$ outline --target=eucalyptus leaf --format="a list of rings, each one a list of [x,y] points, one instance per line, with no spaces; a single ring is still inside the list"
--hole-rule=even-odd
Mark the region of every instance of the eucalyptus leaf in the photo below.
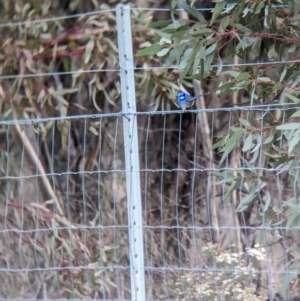
[[[242,73],[240,72],[231,70],[228,70],[224,71],[220,74],[223,75],[229,75],[235,78],[236,77]]]
[[[205,23],[205,19],[204,17],[196,8],[192,7],[189,6],[185,1],[181,0],[179,0],[178,3],[185,11],[194,17],[201,21],[204,21]]]
[[[192,55],[193,51],[193,49],[192,48],[188,48],[184,53],[179,64],[179,69],[184,69],[186,66],[188,61],[193,59],[191,55]]]
[[[227,3],[225,2],[227,1],[224,1],[220,2],[216,3],[216,4],[213,10],[213,14],[211,18],[210,25],[210,26],[214,24],[214,23],[220,15],[225,7]]]
[[[299,103],[300,101],[300,99],[293,95],[289,93],[285,92],[284,91],[284,95],[294,102],[295,103]]]
[[[241,187],[241,185],[242,179],[240,178],[237,180],[232,182],[228,189],[227,190],[224,196],[224,197],[228,197],[233,191]]]
[[[239,118],[240,123],[244,125],[245,127],[252,128],[252,127],[248,120],[242,119],[244,118]]]
[[[165,65],[167,66],[165,67],[168,67],[172,65],[176,59],[177,49],[178,48],[173,48],[170,53],[167,60]]]
[[[213,51],[212,53],[211,53],[205,57],[204,61],[203,59],[204,63],[204,72],[208,72],[211,66],[211,64],[213,60],[215,55]]]
[[[292,154],[291,153],[296,145],[299,143],[300,137],[300,133],[298,129],[294,134],[288,145],[288,154]]]
[[[220,23],[220,27],[224,29],[225,29],[229,26],[230,22],[230,17],[228,16],[226,16],[222,18]]]
[[[280,125],[275,128],[278,130],[296,130],[300,128],[300,123],[288,123],[286,124]]]
[[[156,55],[159,57],[165,56],[168,52],[169,52],[170,48],[165,48],[161,49],[159,52],[158,51]]]
[[[244,130],[242,129],[237,129],[237,131],[231,136],[229,138],[227,142],[223,148],[222,151],[224,152],[222,157],[220,161],[220,164],[225,160],[228,155],[239,142],[240,144],[240,141],[244,134]]]
[[[216,75],[218,75],[222,72],[223,66],[223,62],[221,58],[219,56],[218,58],[217,67],[217,71]]]
[[[244,145],[242,151],[245,152],[251,149],[252,147],[253,140],[253,136],[251,135],[249,135],[246,139],[244,143]]]
[[[203,44],[201,48],[202,41],[201,44],[199,46],[200,50],[198,50],[195,56],[193,64],[193,74],[195,74],[199,67],[201,59],[204,59],[205,51],[205,47],[204,49]]]
[[[295,113],[293,113],[291,117],[294,118],[295,117],[299,117],[300,115],[300,110],[296,111]]]
[[[144,49],[139,50],[139,51],[134,55],[138,57],[142,56],[153,55],[157,54],[162,48],[162,45],[156,44],[154,44]]]
[[[150,28],[166,27],[173,22],[171,21],[173,20],[162,20],[155,22],[151,23]]]

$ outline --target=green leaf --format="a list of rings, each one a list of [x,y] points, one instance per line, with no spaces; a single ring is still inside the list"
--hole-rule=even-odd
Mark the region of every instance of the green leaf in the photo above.
[[[225,84],[219,86],[217,90],[218,91],[220,91],[220,93],[224,91],[225,90],[227,90],[231,88],[234,84],[234,82],[230,81],[232,82],[229,82]]]
[[[263,144],[267,144],[273,141],[275,132],[276,131],[272,130],[263,143]]]
[[[263,211],[266,212],[269,208],[271,201],[271,196],[269,192],[270,191],[266,191],[265,197],[266,197],[265,203]]]
[[[187,3],[182,0],[179,0],[178,3],[186,12],[199,20],[202,21],[206,22],[206,21],[202,14],[198,11],[197,10],[196,8],[192,7],[190,7]]]
[[[262,2],[259,2],[255,9],[255,14],[259,14],[261,11],[265,6],[265,2],[264,1],[260,1]]]
[[[293,159],[292,157],[286,155],[284,156],[280,156],[282,157],[276,156],[275,158],[277,159],[274,168],[280,167],[282,164],[287,163]]]
[[[186,25],[186,20],[173,20],[171,24],[169,24],[165,29],[167,32],[168,30],[169,29],[177,29],[185,25]]]
[[[168,40],[171,40],[172,34],[170,33],[164,32],[163,30],[157,29],[152,29],[156,34]]]
[[[244,130],[239,128],[228,140],[226,144],[223,148],[222,151],[224,151],[223,155],[220,161],[220,164],[224,163],[223,162],[227,157],[229,153],[230,153],[240,140],[244,134]]]
[[[218,56],[217,68],[218,66],[216,75],[217,75],[221,74],[219,73],[222,72],[223,66],[223,62],[221,58],[219,57]]]
[[[214,25],[213,24],[217,19],[223,10],[227,3],[225,2],[227,1],[222,1],[224,2],[220,2],[216,4],[214,9],[213,10],[213,14],[210,22],[210,26]]]
[[[170,48],[164,48],[160,50],[156,55],[159,57],[165,56],[168,52],[169,52]]]
[[[242,199],[239,205],[236,210],[236,212],[241,212],[245,210],[251,205],[258,199],[258,195],[254,190],[252,191]]]
[[[239,179],[231,183],[231,184],[226,192],[224,196],[225,198],[229,196],[233,191],[239,188],[241,188],[242,180],[242,178],[239,178]]]
[[[225,149],[225,150],[220,161],[219,165],[221,165],[228,156],[230,154],[231,150],[229,150]]]
[[[211,29],[207,28],[199,28],[199,29],[191,31],[191,34],[194,38],[197,35],[204,36],[208,34],[212,34],[214,32]]]
[[[164,38],[161,38],[158,44],[163,46],[167,44],[169,48],[170,43],[171,44],[172,44],[172,40]]]
[[[175,32],[172,34],[171,39],[172,39],[177,42],[180,42],[184,40],[191,39],[192,37],[193,36],[189,33],[187,28],[181,28],[179,29]]]
[[[183,43],[181,44],[177,47],[176,48],[176,60],[179,65],[180,58],[181,58],[183,53],[186,49],[187,47],[187,43]]]
[[[237,3],[239,3],[239,5],[237,5],[237,12],[236,10],[235,14],[233,14],[232,18],[232,22],[235,23],[237,23],[237,19],[238,21],[241,17],[241,13],[243,12],[244,8],[246,5],[245,0],[241,0]]]
[[[232,176],[228,176],[228,174],[225,178],[217,182],[216,185],[220,185],[225,184],[230,182],[230,183],[236,179],[236,177]]]
[[[300,110],[298,111],[297,111],[291,115],[292,119],[294,117],[299,117],[300,115]]]
[[[225,17],[221,19],[220,26],[221,28],[225,30],[228,26],[230,23],[230,18],[229,16],[225,16]]]
[[[191,79],[201,80],[200,81],[204,79],[204,60],[203,58],[200,62],[199,70],[201,71],[191,76]]]
[[[201,60],[200,65],[201,63],[200,74],[201,80],[203,80],[204,76],[205,68],[204,64],[204,60],[205,59]]]
[[[245,18],[247,15],[249,11],[249,8],[247,7],[245,7],[244,11],[243,9],[243,13],[242,17]]]
[[[286,92],[284,92],[285,97],[286,96],[291,100],[296,103],[299,103],[300,101],[300,99],[296,97],[295,96],[290,94]]]
[[[244,143],[244,145],[242,151],[245,152],[251,149],[252,148],[253,140],[253,135],[249,135],[246,139]]]
[[[252,153],[254,150],[253,156],[249,163],[251,164],[255,162],[257,159],[259,155],[260,151],[259,147],[260,147],[259,143],[256,147],[257,148],[251,151]]]
[[[215,53],[213,53],[215,52],[211,53],[207,56],[206,57],[204,60],[204,73],[209,71],[209,70],[211,66],[212,60],[214,59]]]
[[[240,72],[231,70],[227,70],[223,72],[222,71],[221,75],[229,75],[235,78],[236,77],[240,74],[242,74]]]
[[[289,271],[294,271],[298,273],[299,273],[300,266],[300,262],[295,262],[289,266]],[[297,255],[297,259],[300,259],[299,254],[299,253],[296,255],[297,252],[293,252],[291,253],[295,254],[295,258]]]
[[[256,145],[252,151],[250,152],[252,153],[256,151],[256,150],[260,148],[262,140],[262,138],[260,134],[255,134],[253,140],[256,140]]]
[[[269,60],[270,58],[271,60],[274,59],[279,59],[279,55],[278,54],[274,48],[271,48],[268,53]]]
[[[281,74],[280,78],[280,82],[284,82],[283,81],[287,72],[287,70],[285,67],[283,71]]]
[[[148,27],[152,28],[163,27],[163,28],[168,26],[168,25],[172,23],[172,20],[159,20],[161,21],[154,22]]]
[[[193,49],[191,48],[187,48],[189,49],[186,49],[182,57],[179,65],[179,69],[182,69],[186,67],[188,61],[194,59],[191,56],[191,55],[193,51]]]
[[[250,122],[242,118],[239,118],[240,123],[246,127],[252,128],[251,124],[249,123]]]
[[[201,59],[205,58],[204,57],[205,48],[203,47],[203,43],[202,41],[198,43],[200,45],[196,48],[198,49],[199,47],[200,49],[201,50],[196,52],[193,64],[193,69],[192,73],[195,74],[199,68]]]
[[[221,139],[212,146],[212,150],[216,149],[224,145],[225,143],[226,137],[222,138],[224,139]]]
[[[299,224],[300,218],[299,220],[300,216],[299,218],[299,212],[295,211],[289,216],[286,226],[286,228],[290,228]]]
[[[269,178],[265,176],[260,176],[262,177],[259,177],[261,181],[266,182],[270,181],[269,180]]]
[[[249,33],[251,32],[251,28],[250,30],[249,28],[244,26],[241,24],[237,23],[236,25],[235,23],[235,28],[239,31],[243,32],[244,33]]]
[[[207,56],[213,52],[214,52],[215,48],[216,50],[217,43],[215,43],[213,44],[207,48],[205,50],[205,55]]]
[[[191,31],[201,29],[199,28],[208,29],[207,27],[207,23],[200,22],[195,24],[191,27]],[[213,33],[212,29],[211,32],[212,33]]]
[[[298,75],[299,77],[300,73],[300,70],[296,69],[300,67],[296,66],[294,66],[294,67],[287,69],[285,77],[284,76],[284,81],[287,81],[291,79],[296,79]]]
[[[284,124],[276,127],[277,130],[296,130],[300,128],[300,123],[287,123],[289,124]]]
[[[300,138],[300,134],[299,130],[295,132],[292,139],[290,141],[288,145],[289,145],[288,152],[288,154],[292,154],[291,153],[296,145],[299,143]]]
[[[154,44],[144,49],[138,51],[135,56],[137,57],[150,55],[154,55],[158,53],[162,48],[162,46],[158,44]]]
[[[229,196],[233,191],[241,187],[242,178],[240,178],[237,180],[232,182],[225,194],[224,196],[225,198]]]
[[[167,66],[165,67],[170,67],[174,62],[176,60],[177,48],[173,48],[170,53],[165,65]]]
[[[194,61],[190,60],[187,65],[181,73],[179,77],[179,83],[182,84],[182,82],[185,77],[189,72],[191,68],[191,65],[194,63],[192,62]]]

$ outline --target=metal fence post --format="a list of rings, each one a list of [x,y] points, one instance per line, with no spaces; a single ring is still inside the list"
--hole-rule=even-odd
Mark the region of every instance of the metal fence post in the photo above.
[[[131,281],[131,300],[138,301],[145,301],[144,259],[143,240],[142,215],[140,178],[138,137],[137,126],[136,108],[134,72],[131,25],[130,12],[130,6],[119,4],[116,11],[117,17],[117,24],[119,59],[121,86],[122,110],[124,114],[123,121],[124,147],[125,157],[126,179],[128,215],[129,235],[129,247],[130,259]]]

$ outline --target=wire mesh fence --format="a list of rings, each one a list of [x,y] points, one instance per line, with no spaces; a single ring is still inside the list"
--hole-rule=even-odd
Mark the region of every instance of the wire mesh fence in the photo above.
[[[130,299],[130,273],[127,204],[122,117],[121,113],[73,118],[1,122],[1,127],[3,146],[1,180],[2,199],[1,226],[1,294],[9,299],[41,299],[45,291],[49,299],[82,298],[93,296],[98,299]],[[275,228],[262,222],[255,224],[246,213],[240,214],[237,224],[235,209],[230,197],[226,197],[226,183],[217,187],[212,185],[214,171],[228,172],[242,169],[247,175],[247,170],[255,169],[263,171],[266,176],[274,176],[274,169],[261,167],[258,160],[251,166],[232,167],[230,161],[220,165],[209,160],[206,153],[201,149],[198,121],[205,114],[210,114],[210,120],[224,123],[222,127],[228,130],[235,122],[234,115],[242,112],[262,115],[266,113],[265,109],[215,109],[210,112],[176,112],[166,114],[159,112],[133,114],[138,121],[139,149],[144,242],[144,255],[147,300],[199,299],[208,300],[217,294],[265,300],[271,290],[275,290],[284,272],[283,268],[288,262],[286,250],[281,246],[272,246],[273,232],[285,230],[280,226]],[[275,176],[272,191],[273,208],[280,205],[282,197],[292,193],[291,188],[278,189]],[[217,203],[218,229],[214,228],[210,210],[212,206],[207,203],[207,188],[212,193],[209,201]],[[244,252],[239,252],[236,239],[238,231],[246,248]],[[221,237],[220,250],[214,243],[214,233],[216,229]],[[262,288],[260,297],[253,296],[259,278]],[[241,186],[237,193],[242,196],[247,194],[247,189]],[[64,139],[59,139],[58,131],[64,131]],[[280,177],[285,178],[285,172]]]
[[[128,250],[125,183],[121,133],[118,118],[99,118],[81,118],[77,120],[66,120],[41,122],[19,125],[10,125],[3,128],[6,136],[6,146],[2,164],[2,189],[7,203],[2,209],[2,257],[2,296],[16,297],[20,295],[29,298],[38,297],[39,290],[46,284],[49,297],[61,298],[67,294],[74,297],[83,296],[96,284],[104,299],[108,292],[106,287],[113,284],[109,290],[111,295],[123,299],[123,295],[118,293],[120,285],[117,280],[121,281],[121,273],[125,276],[129,269],[127,258]],[[65,135],[64,141],[57,139],[57,131],[64,131]],[[14,144],[22,134],[24,139],[18,144]],[[74,143],[82,149],[74,153]],[[91,126],[98,135],[89,131]],[[45,168],[39,169],[37,162]],[[102,128],[105,124],[105,131],[104,135]],[[107,279],[107,283],[101,281]]]
[[[132,102],[136,101],[129,92],[135,87],[133,82],[120,88],[124,106],[120,112],[52,117],[31,118],[26,112],[27,119],[18,119],[13,109],[10,121],[3,117],[0,123],[0,185],[1,189],[0,234],[0,300],[165,300],[265,300],[276,297],[291,260],[290,249],[293,238],[282,233],[291,229],[280,222],[282,201],[291,198],[296,190],[288,183],[288,172],[292,169],[282,169],[263,164],[266,151],[261,143],[257,157],[237,146],[229,157],[220,165],[222,154],[211,155],[211,147],[218,137],[226,136],[241,118],[259,120],[256,130],[262,138],[269,115],[280,114],[283,125],[287,120],[284,116],[291,110],[300,110],[295,104],[275,104],[201,109],[136,112]],[[31,74],[1,75],[0,81],[29,78],[89,75],[104,72],[121,75],[121,80],[128,80],[128,73],[145,69],[147,67],[129,67],[120,59],[120,66],[63,72],[57,71]],[[261,177],[269,177],[269,199],[254,179],[248,182],[259,190],[257,205],[250,204],[250,209],[235,212],[239,202],[249,194],[252,187],[243,183],[236,187],[235,198],[227,193],[230,187],[229,181],[237,171],[249,178],[254,170]],[[274,212],[278,211],[278,224],[274,225],[261,213],[271,198]],[[136,196],[134,173],[138,174],[141,190],[137,199],[132,201]],[[205,144],[202,123],[204,118],[210,121]],[[29,22],[18,22],[0,26],[23,26]],[[279,147],[285,138],[280,135],[274,143]],[[217,182],[218,172],[226,176],[224,181]],[[137,279],[145,283],[145,290],[136,285]],[[91,16],[99,12],[76,15],[77,18]],[[136,260],[142,253],[142,263],[140,267]],[[287,295],[292,297],[294,288],[290,287]],[[275,61],[258,64],[283,64]],[[134,219],[142,216],[141,224]],[[299,227],[293,225],[292,230],[299,231]],[[136,146],[134,139],[135,133],[138,137]],[[116,10],[106,10],[99,13],[112,12]],[[128,60],[128,52],[123,55]]]

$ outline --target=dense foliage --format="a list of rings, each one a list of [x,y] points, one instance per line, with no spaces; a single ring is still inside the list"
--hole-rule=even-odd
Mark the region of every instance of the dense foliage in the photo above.
[[[132,13],[133,48],[135,55],[135,74],[138,111],[146,111],[138,118],[145,241],[146,288],[148,299],[231,300],[273,300],[275,296],[292,297],[299,295],[297,277],[299,266],[299,150],[300,130],[299,81],[300,1],[245,1],[192,1],[174,0],[168,1],[137,1]],[[30,1],[4,0],[0,2],[0,108],[1,112],[0,153],[0,204],[0,227],[1,296],[8,298],[38,299],[72,298],[130,299],[130,275],[128,265],[127,213],[121,121],[111,113],[121,112],[115,8],[116,0],[105,4],[99,0]],[[175,111],[174,101],[177,91],[184,86],[191,94],[200,80],[202,89],[210,93],[202,103],[197,102],[196,109],[185,113]],[[170,5],[170,11],[156,11],[155,7]],[[97,113],[106,113],[98,119],[86,116]],[[169,110],[168,114],[150,114],[161,110]],[[137,7],[150,7],[144,11]]]
[[[224,164],[234,149],[241,149],[238,153],[241,168],[215,172],[221,185],[229,184],[225,197],[230,195],[233,191],[248,187],[247,192],[241,199],[236,208],[237,212],[253,211],[254,206],[260,206],[255,220],[263,227],[270,227],[280,233],[280,240],[291,239],[289,251],[293,259],[289,268],[290,274],[286,276],[283,291],[287,292],[287,286],[290,280],[297,277],[296,271],[299,267],[298,228],[300,220],[299,211],[299,142],[300,138],[299,81],[299,55],[300,5],[299,1],[236,1],[216,0],[210,20],[206,19],[197,8],[198,1],[192,1],[190,5],[183,1],[173,0],[171,18],[167,21],[159,21],[151,25],[157,35],[157,42],[149,47],[140,51],[138,55],[154,55],[166,57],[166,67],[175,63],[181,71],[179,82],[185,79],[203,80],[207,78],[222,78],[215,92],[221,97],[227,90],[247,95],[248,103],[235,102],[236,106],[248,107],[226,133],[222,133],[213,148],[222,154],[219,164]],[[224,48],[229,57],[239,56],[241,65],[224,65],[221,52]],[[178,6],[184,9],[192,19],[180,19],[176,10]],[[280,195],[273,195],[275,190]],[[268,241],[271,245],[274,241]]]

